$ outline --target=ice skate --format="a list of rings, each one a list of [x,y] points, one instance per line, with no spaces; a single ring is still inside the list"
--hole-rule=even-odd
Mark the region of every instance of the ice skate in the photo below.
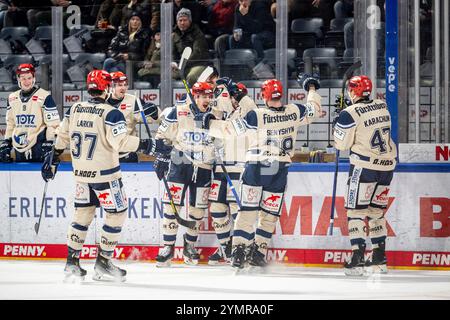
[[[174,245],[165,245],[164,247],[159,250],[159,253],[156,258],[156,266],[159,267],[170,267],[174,254]]]
[[[79,253],[77,253],[73,250],[69,248],[69,252],[64,270],[65,277],[64,282],[70,282],[74,280],[77,280],[84,281],[87,271],[80,266],[79,261]]]
[[[364,267],[365,263],[364,258],[364,254],[366,246],[365,244],[360,244],[358,249],[357,250],[353,250],[351,260],[344,263],[344,273],[348,276],[362,276],[364,273]]]
[[[221,245],[217,249],[213,254],[208,257],[208,264],[211,265],[217,265],[225,263],[230,264],[231,262],[231,240],[227,242],[225,246]]]
[[[387,265],[387,261],[385,253],[385,242],[383,242],[378,245],[378,248],[373,249],[371,258],[366,261],[365,264],[365,271],[368,273],[378,273],[385,274],[388,272]]]
[[[259,246],[255,243],[253,243],[250,247],[249,259],[248,262],[250,267],[249,271],[258,273],[259,272],[264,272],[264,268],[268,265],[265,259],[265,254],[264,254],[259,250]]]
[[[183,253],[184,263],[188,265],[197,265],[199,261],[200,257],[200,256],[194,246],[194,244],[190,243],[186,240],[186,235],[184,235],[184,242]]]
[[[232,257],[232,267],[236,269],[237,272],[242,271],[246,265],[246,248],[244,244],[240,244],[233,250]]]
[[[126,271],[118,267],[112,263],[111,259],[108,259],[99,254],[96,261],[94,268],[95,273],[92,280],[103,281],[107,281],[124,282],[126,279]]]

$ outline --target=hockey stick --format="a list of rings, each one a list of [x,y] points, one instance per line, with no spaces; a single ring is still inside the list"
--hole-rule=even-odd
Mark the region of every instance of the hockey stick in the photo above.
[[[328,234],[333,236],[334,220],[335,202],[336,198],[337,180],[338,176],[338,172],[339,160],[340,150],[336,149],[335,162],[335,168],[333,186],[332,201],[331,205],[330,220],[329,230]],[[346,70],[343,77],[343,82],[341,90],[341,95],[339,103],[339,109],[336,111],[339,112],[344,109],[344,98],[345,88],[347,80],[351,77],[355,70],[361,67],[361,61],[357,61]]]
[[[194,101],[194,99],[192,95],[186,80],[185,77],[184,71],[186,64],[190,57],[192,52],[192,48],[190,47],[186,47],[183,52],[180,61],[178,68],[179,68],[182,79],[183,84],[188,96],[193,103],[192,104],[194,107],[195,114],[199,113],[199,110],[197,106]]]
[[[47,191],[48,183],[48,179],[45,183],[43,194],[40,211],[38,222],[34,224],[34,229],[36,233],[37,236],[39,231],[42,216],[44,205],[46,195]],[[52,149],[50,155],[50,159],[53,159],[54,151],[55,148],[53,144]]]
[[[214,71],[212,67],[208,66],[207,66],[203,72],[202,72],[197,81],[198,82],[204,82],[212,75]]]
[[[174,203],[170,190],[168,183],[165,177],[162,178],[167,193],[169,198],[170,204],[174,212],[177,222],[181,225],[191,229],[195,227],[196,225],[196,221],[191,221],[183,219],[179,214]],[[146,117],[139,97],[136,97],[136,99],[145,128],[149,138],[153,138],[152,137]]]

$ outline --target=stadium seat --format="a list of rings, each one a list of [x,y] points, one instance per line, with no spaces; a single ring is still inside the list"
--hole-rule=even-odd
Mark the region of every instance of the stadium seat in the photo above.
[[[11,47],[13,53],[22,53],[25,49],[25,44],[29,41],[30,37],[29,31],[27,27],[3,27],[0,32],[0,38],[10,43]]]
[[[318,68],[321,79],[330,78],[334,78],[337,76],[336,71],[337,60],[336,49],[334,48],[310,48],[304,50],[303,55],[303,62],[306,64],[311,63],[314,71]]]
[[[10,55],[3,60],[3,64],[5,68],[7,68],[11,70],[14,70],[19,64],[26,63],[34,63],[34,61],[32,57],[28,55]]]
[[[317,40],[321,40],[323,36],[321,28],[323,27],[323,19],[319,18],[312,18],[304,19],[300,18],[298,19],[294,19],[291,24],[291,32],[288,37],[288,46],[291,48],[296,48],[298,56],[302,55],[304,49],[309,48],[315,47]]]
[[[346,18],[342,19],[332,19],[330,23],[330,30],[325,34],[324,43],[325,47],[333,47],[337,49],[337,54],[340,56],[343,52],[345,47],[344,34],[344,27],[346,23],[353,21],[353,18]]]
[[[51,41],[52,37],[52,26],[40,26],[36,28],[33,38],[37,40],[44,41]]]
[[[98,69],[102,69],[103,68],[103,64],[106,57],[105,53],[83,53],[85,52],[78,54],[75,60],[75,64],[80,65],[86,65],[89,70],[90,68],[89,72],[92,68]]]
[[[289,48],[287,50],[287,55],[288,75],[289,75],[296,70],[297,66],[296,65],[297,53],[295,49]],[[270,49],[264,50],[264,61],[267,63],[275,70],[276,60],[276,50],[277,49],[274,48]]]
[[[255,65],[257,56],[256,51],[252,49],[231,49],[226,51],[225,52],[225,56],[222,62],[222,73],[230,77],[236,81],[247,80],[253,79],[253,72],[252,70]]]

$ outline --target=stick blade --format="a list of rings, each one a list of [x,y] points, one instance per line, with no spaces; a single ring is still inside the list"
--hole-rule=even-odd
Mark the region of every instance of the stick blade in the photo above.
[[[37,223],[35,223],[34,228],[36,235],[38,235],[39,229],[39,224]]]
[[[182,54],[179,65],[179,69],[182,70],[184,67],[185,61],[189,59],[192,53],[192,48],[190,47],[185,47]]]
[[[200,82],[204,82],[210,77],[213,72],[213,68],[209,66],[201,73],[197,81]]]

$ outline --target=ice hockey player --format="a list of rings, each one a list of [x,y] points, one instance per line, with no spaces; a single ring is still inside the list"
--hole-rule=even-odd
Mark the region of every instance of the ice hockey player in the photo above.
[[[112,84],[112,91],[110,96],[107,101],[108,102],[123,113],[127,123],[127,134],[137,136],[136,124],[143,122],[137,98],[137,97],[128,93],[128,78],[122,71],[111,72]],[[141,99],[139,98],[144,113],[147,119],[148,123],[156,122],[160,113],[159,107],[152,103],[146,103]],[[120,153],[120,162],[138,162],[138,158],[136,152],[132,152],[128,153]]]
[[[288,170],[294,150],[294,146],[299,126],[310,124],[321,112],[321,96],[315,91],[320,88],[319,79],[304,73],[299,79],[300,84],[308,93],[306,104],[291,104],[283,105],[281,101],[283,88],[281,82],[275,79],[266,80],[261,86],[261,93],[267,108],[260,108],[249,111],[244,118],[230,121],[218,121],[204,115],[203,127],[210,129],[210,134],[215,137],[221,134],[249,134],[250,147],[247,153],[245,169],[242,175],[240,195],[242,207],[237,216],[235,223],[232,244],[232,266],[241,270],[246,266],[247,258],[250,266],[261,267],[266,266],[266,259],[267,247],[274,231],[280,214],[287,181]],[[254,225],[257,220],[256,232],[254,232]]]
[[[127,199],[121,178],[121,172],[119,162],[119,151],[130,152],[140,151],[150,155],[155,152],[170,153],[171,149],[164,145],[162,141],[153,139],[141,140],[137,137],[127,134],[127,128],[124,115],[105,101],[111,85],[111,75],[103,70],[92,70],[87,77],[87,84],[88,92],[91,97],[89,101],[75,104],[69,108],[59,129],[55,145],[53,157],[51,152],[47,154],[42,169],[42,175],[45,181],[54,178],[59,162],[59,156],[69,144],[76,184],[76,190],[74,202],[75,212],[67,234],[68,253],[67,262],[64,270],[66,275],[74,275],[84,278],[86,271],[80,267],[79,260],[81,250],[85,241],[89,226],[94,218],[96,207],[102,206],[106,214],[100,236],[99,252],[95,265],[95,280],[110,280],[125,281],[126,271],[114,265],[111,260],[115,248],[119,241],[123,223],[127,215]]]
[[[12,162],[11,152],[14,147],[16,162],[42,162],[44,154],[51,150],[55,136],[55,131],[60,123],[60,117],[55,103],[49,92],[37,86],[35,76],[35,67],[31,64],[20,64],[16,70],[17,79],[20,90],[14,92],[9,95],[6,108],[6,128],[5,139],[0,145],[0,162]]]
[[[165,191],[171,193],[178,213],[184,203],[185,193],[189,188],[189,206],[188,211],[189,217],[197,222],[196,227],[187,230],[183,237],[184,243],[183,251],[184,263],[197,265],[200,257],[195,247],[198,236],[198,229],[208,207],[208,195],[211,182],[211,171],[214,160],[214,152],[213,141],[205,130],[196,128],[194,118],[196,113],[209,111],[210,102],[213,98],[213,88],[208,82],[197,82],[190,89],[198,110],[192,104],[185,102],[178,102],[165,117],[160,124],[156,138],[163,139],[173,145],[174,149],[171,156],[170,167],[168,162],[157,158],[155,170],[159,180],[166,176],[170,190]],[[174,253],[174,249],[178,228],[178,223],[175,218],[175,214],[169,202],[167,194],[165,194],[163,200],[164,217],[162,226],[164,247],[161,248],[156,258],[157,266],[170,266]]]
[[[334,127],[334,135],[335,147],[340,150],[350,150],[350,168],[347,189],[346,203],[349,234],[352,251],[352,259],[344,264],[345,275],[363,275],[365,266],[375,272],[387,273],[387,263],[385,253],[385,247],[387,232],[383,209],[387,207],[389,190],[396,162],[397,151],[395,142],[391,140],[391,117],[385,102],[377,99],[371,101],[372,82],[366,75],[352,77],[347,83],[347,92],[352,104],[341,112]],[[365,261],[364,255],[366,247],[365,239],[366,233],[365,217],[368,217],[369,233],[373,250],[371,260]]]
[[[210,212],[212,219],[212,224],[215,230],[220,246],[208,259],[208,264],[212,265],[216,265],[222,262],[231,262],[231,233],[233,224],[238,212],[239,208],[238,204],[229,186],[224,172],[219,163],[223,163],[235,189],[239,194],[239,183],[245,162],[245,156],[248,146],[248,142],[245,136],[235,136],[230,139],[215,139],[216,155],[216,164],[214,167],[214,175],[209,194],[210,208]],[[256,104],[247,94],[247,88],[241,83],[236,83],[226,76],[213,82],[216,86],[215,91],[215,97],[213,105],[215,110],[214,114],[224,120],[230,120],[244,117],[251,110],[257,108]]]

